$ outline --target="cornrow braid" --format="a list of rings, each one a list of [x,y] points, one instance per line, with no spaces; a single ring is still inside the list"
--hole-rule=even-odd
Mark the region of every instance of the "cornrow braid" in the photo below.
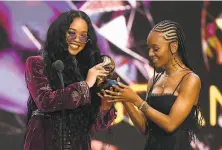
[[[182,29],[179,24],[173,21],[169,20],[165,20],[160,22],[156,25],[154,27],[152,30],[157,32],[164,33],[164,39],[168,41],[172,41],[170,43],[177,41],[178,43],[178,52],[181,59],[185,66],[189,68],[189,69],[193,71],[193,70],[189,64],[188,61],[187,54],[185,48],[185,43],[184,45],[185,39],[185,37]],[[173,54],[172,52],[171,50],[171,54]],[[177,63],[180,67],[179,63]]]

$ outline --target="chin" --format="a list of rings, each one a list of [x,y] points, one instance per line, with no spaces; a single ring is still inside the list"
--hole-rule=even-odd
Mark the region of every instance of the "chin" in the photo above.
[[[154,65],[157,72],[162,72],[160,71],[164,70],[164,66],[159,64],[156,64]]]
[[[80,49],[76,50],[72,50],[74,49],[70,50],[69,49],[69,53],[73,56],[77,55],[81,50]]]
[[[161,68],[163,66],[159,64],[154,64],[155,68]]]

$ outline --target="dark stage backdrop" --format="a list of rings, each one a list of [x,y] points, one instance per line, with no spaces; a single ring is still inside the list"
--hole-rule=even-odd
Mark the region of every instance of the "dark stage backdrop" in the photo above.
[[[46,2],[36,1],[17,2],[1,1],[0,4],[0,105],[0,145],[2,150],[17,150],[22,149],[23,139],[25,128],[26,103],[28,98],[28,91],[24,79],[24,67],[27,57],[37,54],[41,46],[44,41],[47,30],[51,22],[62,12],[72,9],[80,9],[86,12],[91,18],[96,30],[98,37],[98,43],[103,54],[110,55],[114,60],[116,64],[116,73],[121,77],[122,81],[128,84],[144,98],[147,81],[152,75],[153,69],[149,64],[147,59],[146,38],[151,28],[160,21],[168,19],[178,22],[183,28],[186,36],[186,49],[188,53],[189,61],[191,65],[202,80],[202,86],[200,100],[201,108],[201,112],[204,117],[204,122],[200,132],[197,135],[196,147],[202,150],[222,150],[222,141],[220,137],[222,134],[222,74],[222,2],[155,2],[147,1],[143,2],[135,1],[96,1],[84,2],[86,1],[54,2],[50,1]],[[94,134],[92,144],[93,150],[102,150],[102,148],[112,150],[139,150],[143,149],[146,138],[137,131],[125,112],[120,102],[115,105],[117,109],[117,118],[109,131],[105,131]]]

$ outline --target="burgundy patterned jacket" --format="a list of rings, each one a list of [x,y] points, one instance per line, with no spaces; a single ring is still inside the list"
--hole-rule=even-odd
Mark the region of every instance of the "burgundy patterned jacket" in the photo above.
[[[60,149],[61,143],[60,145],[61,139],[59,134],[60,130],[55,130],[56,128],[59,129],[61,124],[58,123],[59,117],[61,121],[61,110],[63,109],[75,112],[74,114],[78,114],[78,116],[73,116],[76,121],[70,124],[73,126],[65,124],[65,131],[66,137],[65,141],[67,150],[90,150],[90,137],[91,131],[95,131],[108,128],[116,117],[114,108],[107,112],[100,111],[94,124],[91,125],[89,130],[87,127],[87,119],[85,122],[83,118],[90,114],[83,113],[85,112],[83,111],[90,108],[91,100],[91,92],[86,82],[85,81],[77,82],[71,84],[65,87],[64,92],[66,99],[62,101],[63,96],[62,89],[58,89],[54,91],[50,88],[48,79],[43,73],[45,65],[42,56],[32,56],[27,59],[26,64],[26,80],[27,86],[33,100],[31,103],[32,108],[37,108],[32,112],[32,116],[28,123],[27,128],[25,139],[24,150],[55,150]],[[69,119],[70,115],[65,118]],[[52,119],[53,117],[58,119]]]

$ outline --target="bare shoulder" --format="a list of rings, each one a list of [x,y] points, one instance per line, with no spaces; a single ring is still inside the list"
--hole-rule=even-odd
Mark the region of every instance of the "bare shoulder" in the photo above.
[[[181,94],[190,95],[190,96],[193,95],[197,97],[198,97],[199,93],[200,93],[201,85],[201,81],[198,75],[193,72],[192,72],[188,74],[184,77],[184,78],[181,84],[180,91]]]
[[[185,76],[183,83],[184,81],[184,84],[194,85],[198,85],[201,86],[201,81],[198,75],[193,72],[190,73]]]
[[[192,73],[187,74],[184,78],[181,84],[180,91],[179,90],[179,95],[180,95],[186,99],[189,97],[191,103],[193,104],[197,104],[198,102],[200,92],[201,88],[201,81],[198,75],[193,72],[190,72]]]

